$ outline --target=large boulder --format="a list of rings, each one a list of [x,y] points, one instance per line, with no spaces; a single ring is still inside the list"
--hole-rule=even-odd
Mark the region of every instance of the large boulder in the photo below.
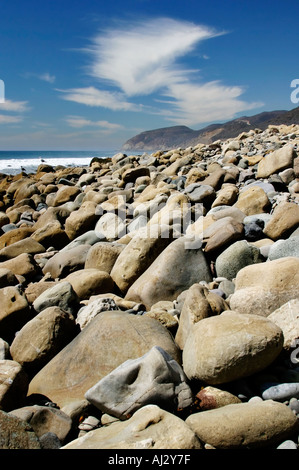
[[[63,281],[58,283],[46,290],[41,294],[37,297],[33,303],[33,307],[36,312],[39,313],[43,310],[49,307],[56,306],[69,313],[75,315],[79,308],[79,299],[71,284],[67,281]]]
[[[56,253],[55,255],[48,260],[42,270],[44,274],[49,273],[53,279],[59,278],[63,278],[76,270],[84,268],[85,263],[87,255],[91,245],[86,244],[82,245],[75,246],[75,247],[65,251]]]
[[[161,226],[163,227],[158,226],[146,227],[139,230],[129,243],[125,247],[119,255],[111,271],[111,277],[122,292],[127,292],[128,288],[137,280],[139,276],[145,272],[146,270],[158,256],[170,243],[173,239],[169,226]]]
[[[261,316],[250,314],[239,314],[233,311],[226,311],[219,315],[201,320],[192,327],[185,343],[183,353],[183,369],[189,379],[195,379],[211,385],[226,383],[251,375],[265,368],[275,360],[283,348],[283,334],[281,329],[271,321]]]
[[[186,293],[179,319],[179,325],[175,336],[175,340],[181,349],[184,349],[185,342],[189,334],[190,329],[199,321],[205,318],[222,313],[225,310],[230,309],[225,300],[218,295],[208,290],[205,286],[198,284],[193,284]]]
[[[281,238],[287,238],[299,225],[299,207],[297,203],[291,202],[282,202],[276,206],[272,214],[271,218],[266,224],[263,231],[265,235],[275,241]]]
[[[102,411],[122,419],[126,419],[132,415],[138,409],[148,404],[155,404],[171,412],[188,407],[192,404],[192,393],[190,388],[186,381],[185,375],[180,365],[168,354],[162,348],[155,346],[144,355],[136,359],[127,360],[102,379],[86,392],[85,398],[91,403]]]
[[[93,245],[89,251],[86,257],[85,266],[86,269],[95,268],[108,273],[111,274],[111,271],[118,257],[124,248],[126,246],[119,243],[113,242],[107,242],[103,241],[101,242],[99,241]]]
[[[18,362],[11,360],[7,359],[5,360],[0,360],[0,410],[9,411],[16,407],[21,405],[24,403],[29,383],[29,378],[28,376],[22,367]],[[0,432],[1,434],[1,427]]]
[[[84,399],[84,395],[87,390],[121,364],[129,359],[134,359],[142,356],[154,346],[159,346],[180,363],[180,352],[168,330],[156,320],[143,316],[131,314],[119,311],[103,312],[98,315],[61,351],[42,369],[37,373],[30,383],[29,388],[29,394],[39,393],[47,396],[61,407],[71,402]]]
[[[187,418],[185,422],[195,433],[202,442],[210,445],[217,449],[244,449],[271,448],[286,439],[291,438],[298,429],[298,423],[296,417],[288,406],[271,400],[268,400],[255,403],[250,403],[231,404],[220,408],[192,414]]]
[[[284,146],[283,147],[272,152],[267,154],[258,164],[257,175],[258,178],[266,178],[271,175],[287,168],[291,168],[293,165],[293,161],[296,154],[293,145],[289,144]]]
[[[30,237],[29,237],[14,243],[0,250],[0,261],[5,261],[14,258],[19,255],[25,253],[29,254],[34,255],[38,253],[42,253],[46,250],[42,245]]]
[[[299,268],[299,259],[296,257],[284,257],[276,260],[250,265],[243,268],[238,272],[235,282],[235,291],[230,298],[230,308],[240,313],[252,313],[264,316],[267,316],[275,310],[290,300],[298,298]]]
[[[101,271],[95,268],[84,269],[78,270],[68,275],[65,279],[65,281],[70,283],[73,289],[80,300],[90,299],[89,298],[94,295],[106,293],[113,292],[114,288],[114,284],[110,274],[104,271]]]
[[[1,306],[0,313],[0,325],[1,337],[9,342],[13,339],[16,332],[23,327],[25,323],[31,319],[31,314],[29,305],[26,297],[23,291],[17,286],[8,286],[0,289]]]
[[[261,263],[265,259],[260,255],[260,250],[256,247],[250,244],[246,240],[241,240],[234,243],[224,250],[216,259],[215,267],[216,271],[218,277],[224,277],[230,280],[234,279],[239,271],[245,266],[257,263]]]
[[[65,346],[74,338],[79,331],[74,318],[71,314],[60,309],[59,307],[54,306],[46,309],[41,312],[23,326],[14,339],[10,347],[10,352],[12,359],[20,364],[28,374],[32,375],[42,368],[48,362]]]
[[[210,282],[212,279],[211,271],[204,254],[196,242],[192,243],[188,237],[182,237],[175,240],[167,246],[143,274],[135,281],[129,289],[126,295],[125,299],[143,303],[148,310],[152,305],[161,300],[175,300],[179,294],[190,287],[195,283],[202,281]]]
[[[136,411],[130,419],[126,421],[119,421],[89,432],[85,435],[74,440],[62,447],[62,449],[135,449],[175,449],[201,449],[202,447],[200,442],[193,431],[187,426],[183,420],[173,414],[161,409],[156,405],[147,405]]]

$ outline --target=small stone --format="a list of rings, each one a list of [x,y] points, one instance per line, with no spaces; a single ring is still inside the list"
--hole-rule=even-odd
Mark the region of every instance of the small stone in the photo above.
[[[296,443],[294,441],[290,440],[286,440],[277,447],[277,449],[284,449],[288,450],[293,449],[298,449],[298,447]]]
[[[292,398],[299,398],[299,383],[282,383],[274,385],[273,385],[265,390],[264,390],[262,394],[262,398],[265,400],[273,400],[283,402]]]

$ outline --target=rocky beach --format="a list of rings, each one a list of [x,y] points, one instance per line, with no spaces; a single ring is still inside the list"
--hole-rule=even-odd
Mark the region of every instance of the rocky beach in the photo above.
[[[35,173],[0,174],[0,449],[182,449],[187,450],[232,449],[298,449],[299,439],[299,124],[257,128],[228,139],[139,155],[119,153],[107,159],[93,158],[88,167],[54,167],[42,162]]]

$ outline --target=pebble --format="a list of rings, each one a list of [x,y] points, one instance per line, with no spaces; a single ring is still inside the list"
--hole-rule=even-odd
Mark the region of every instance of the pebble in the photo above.
[[[120,153],[109,159],[93,159],[88,168],[40,167],[34,175],[1,176],[0,251],[0,330],[0,419],[8,429],[6,445],[0,440],[0,447],[56,449],[65,448],[163,448],[196,449],[241,448],[245,445],[281,449],[298,449],[299,385],[298,362],[298,288],[299,184],[298,173],[299,151],[299,125],[280,125],[252,131],[224,141],[133,156]],[[74,328],[70,336],[64,335],[66,316]],[[55,310],[55,323],[47,324],[48,309]],[[232,421],[225,431],[222,426],[228,415]]]

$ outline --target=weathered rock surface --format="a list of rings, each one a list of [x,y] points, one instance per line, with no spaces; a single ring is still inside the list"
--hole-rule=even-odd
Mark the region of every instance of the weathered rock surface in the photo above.
[[[85,393],[85,398],[100,410],[123,420],[129,417],[140,408],[149,404],[155,404],[169,411],[174,411],[185,408],[191,405],[192,401],[192,393],[190,388],[186,381],[185,375],[180,365],[167,353],[162,348],[155,346],[144,355],[136,359],[127,360],[102,379]]]
[[[226,311],[219,315],[201,320],[193,326],[187,338],[182,355],[184,371],[189,379],[196,379],[211,385],[229,382],[251,375],[265,368],[274,361],[282,350],[283,344],[283,334],[281,329],[268,319],[252,314],[241,314],[231,311]]]
[[[230,308],[241,313],[252,313],[260,315],[267,316],[275,310],[290,300],[298,298],[299,264],[298,258],[294,257],[285,257],[263,263],[250,265],[245,267],[238,272],[235,283],[236,289],[230,300]]]
[[[211,273],[207,262],[201,248],[198,248],[196,242],[194,248],[192,241],[186,237],[181,237],[169,244],[142,275],[137,279],[129,289],[125,298],[131,300],[142,303],[149,309],[155,303],[161,300],[173,300],[183,291],[189,288],[192,284],[204,280],[208,282],[212,279]]]
[[[170,333],[157,321],[148,317],[129,314],[117,311],[103,312],[97,316],[61,351],[42,369],[34,377],[30,383],[29,388],[29,394],[38,393],[47,396],[61,407],[72,401],[83,399],[87,390],[121,364],[129,359],[134,359],[141,356],[154,346],[160,346],[176,360],[180,362],[180,353]]]
[[[190,428],[185,422],[171,413],[161,409],[155,405],[146,405],[139,410],[127,421],[119,421],[88,433],[84,436],[73,441],[66,445],[61,449],[179,449],[201,449],[202,447],[198,439]]]
[[[198,413],[191,415],[186,419],[186,423],[196,434],[201,441],[209,444],[218,449],[254,449],[272,446],[293,435],[298,426],[297,419],[289,408],[283,404],[271,400],[254,404],[250,403],[232,404],[216,409]]]

